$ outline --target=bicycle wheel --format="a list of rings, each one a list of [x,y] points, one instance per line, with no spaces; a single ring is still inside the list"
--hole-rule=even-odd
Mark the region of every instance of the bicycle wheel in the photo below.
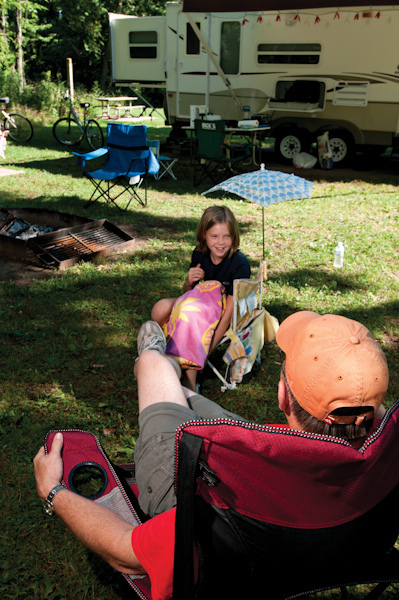
[[[22,115],[17,113],[14,113],[9,115],[5,122],[5,129],[9,129],[9,136],[13,141],[20,142],[27,142],[32,138],[33,134],[33,128],[31,122],[27,118]]]
[[[100,126],[96,120],[90,119],[87,126],[86,133],[87,139],[89,144],[93,150],[103,147],[104,143],[103,133]]]
[[[75,121],[69,117],[65,117],[60,119],[54,124],[53,129],[53,134],[56,140],[61,144],[70,146],[77,145],[81,140],[83,136],[81,129]]]

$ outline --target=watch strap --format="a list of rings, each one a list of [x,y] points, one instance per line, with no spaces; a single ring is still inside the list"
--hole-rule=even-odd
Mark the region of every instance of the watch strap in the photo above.
[[[66,489],[65,487],[60,484],[52,488],[44,502],[44,511],[49,515],[53,515],[54,513],[53,500],[57,493],[62,490]]]

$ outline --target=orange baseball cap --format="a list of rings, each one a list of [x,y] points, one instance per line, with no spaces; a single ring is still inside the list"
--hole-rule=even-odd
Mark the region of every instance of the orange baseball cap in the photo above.
[[[285,372],[288,384],[296,400],[308,413],[330,425],[334,423],[351,423],[360,424],[365,420],[373,418],[387,391],[389,376],[385,355],[366,327],[356,321],[340,316],[331,314],[323,315],[310,311],[301,311],[290,316],[282,322],[277,332],[276,342],[286,355]],[[331,414],[338,409],[365,407],[359,416],[358,409],[355,415],[337,415]]]

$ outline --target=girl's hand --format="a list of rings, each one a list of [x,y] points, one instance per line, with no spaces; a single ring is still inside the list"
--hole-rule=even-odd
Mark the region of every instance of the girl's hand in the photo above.
[[[200,263],[195,267],[193,267],[189,269],[187,279],[189,286],[193,286],[194,283],[199,281],[204,277],[205,273],[204,271],[201,267]]]

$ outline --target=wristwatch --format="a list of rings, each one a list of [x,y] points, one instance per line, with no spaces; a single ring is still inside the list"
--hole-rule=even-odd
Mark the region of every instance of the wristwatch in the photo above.
[[[53,500],[57,493],[62,490],[66,489],[65,487],[60,484],[54,487],[53,487],[44,502],[44,511],[49,515],[53,515],[54,513]]]

